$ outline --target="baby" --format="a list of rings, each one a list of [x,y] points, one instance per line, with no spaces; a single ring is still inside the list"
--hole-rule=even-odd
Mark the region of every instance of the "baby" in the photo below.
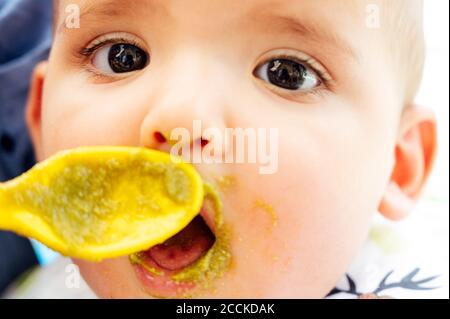
[[[154,0],[131,1],[115,0],[61,0],[55,2],[54,41],[49,60],[38,65],[33,76],[27,110],[27,121],[38,159],[43,160],[58,151],[79,146],[108,145],[130,145],[170,152],[174,146],[174,130],[182,128],[190,133],[190,140],[183,142],[187,149],[210,147],[217,160],[238,149],[230,141],[205,133],[206,129],[276,129],[276,143],[269,145],[278,154],[275,170],[262,174],[258,163],[229,161],[195,161],[194,165],[215,191],[222,206],[218,223],[218,209],[205,209],[182,231],[166,242],[139,254],[96,263],[75,260],[88,284],[99,297],[301,298],[323,298],[344,274],[366,239],[372,217],[376,212],[393,221],[405,218],[411,210],[430,172],[436,148],[435,119],[430,111],[413,103],[420,82],[424,57],[421,1],[411,0],[248,0],[190,0],[176,1]],[[195,272],[192,280],[176,280],[176,274]],[[193,129],[200,120],[203,130]],[[214,249],[222,249],[220,254],[208,253]]]

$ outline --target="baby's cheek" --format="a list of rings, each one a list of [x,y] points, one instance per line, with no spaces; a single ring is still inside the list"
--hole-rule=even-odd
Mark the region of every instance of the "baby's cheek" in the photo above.
[[[357,179],[359,168],[347,163],[343,158],[330,165],[328,158],[323,156],[314,157],[315,152],[302,152],[291,156],[280,156],[280,164],[278,173],[268,176],[239,173],[246,178],[239,179],[240,185],[234,194],[227,197],[225,216],[233,227],[232,237],[235,277],[246,278],[235,285],[253,287],[253,294],[257,291],[264,295],[280,297],[288,297],[293,295],[301,297],[320,297],[326,294],[345,271],[354,254],[362,243],[367,230],[370,215],[369,205],[361,205],[361,198],[371,198],[358,186]]]

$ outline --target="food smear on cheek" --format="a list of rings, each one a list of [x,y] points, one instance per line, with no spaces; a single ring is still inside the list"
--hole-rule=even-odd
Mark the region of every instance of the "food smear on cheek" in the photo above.
[[[216,178],[216,182],[218,186],[218,187],[222,192],[226,192],[236,184],[236,179],[234,176],[230,175],[224,175]]]
[[[265,201],[265,200],[259,198],[255,200],[254,204],[255,208],[261,210],[269,216],[271,220],[272,226],[272,227],[276,227],[278,223],[278,217],[276,212],[273,206]]]

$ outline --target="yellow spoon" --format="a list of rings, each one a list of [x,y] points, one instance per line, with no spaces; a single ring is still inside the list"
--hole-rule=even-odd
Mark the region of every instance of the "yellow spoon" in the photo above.
[[[21,176],[0,185],[0,229],[9,230],[25,236],[34,238],[64,255],[95,261],[129,254],[149,248],[166,240],[184,228],[200,211],[204,194],[202,179],[192,165],[180,160],[174,161],[169,154],[141,148],[125,147],[85,147],[61,152],[37,165]]]

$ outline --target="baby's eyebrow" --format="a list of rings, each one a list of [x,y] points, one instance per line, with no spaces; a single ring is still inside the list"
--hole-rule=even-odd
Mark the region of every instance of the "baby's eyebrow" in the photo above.
[[[157,9],[161,9],[161,5],[156,6],[152,0],[141,1],[107,0],[84,0],[79,7],[79,16],[81,23],[86,20],[109,19],[113,19],[118,16],[135,16],[141,13],[149,12],[148,10],[156,11]],[[61,19],[61,23],[56,27],[56,33],[64,30],[65,19]],[[59,15],[64,15],[64,8],[59,8]]]
[[[330,45],[354,59],[358,61],[358,55],[352,46],[334,30],[327,28],[320,27],[319,25],[311,23],[304,23],[297,18],[292,16],[273,14],[269,14],[258,17],[264,22],[266,28],[270,26],[275,30],[279,30],[279,32],[290,32],[298,35],[302,38],[308,38],[315,42]]]

